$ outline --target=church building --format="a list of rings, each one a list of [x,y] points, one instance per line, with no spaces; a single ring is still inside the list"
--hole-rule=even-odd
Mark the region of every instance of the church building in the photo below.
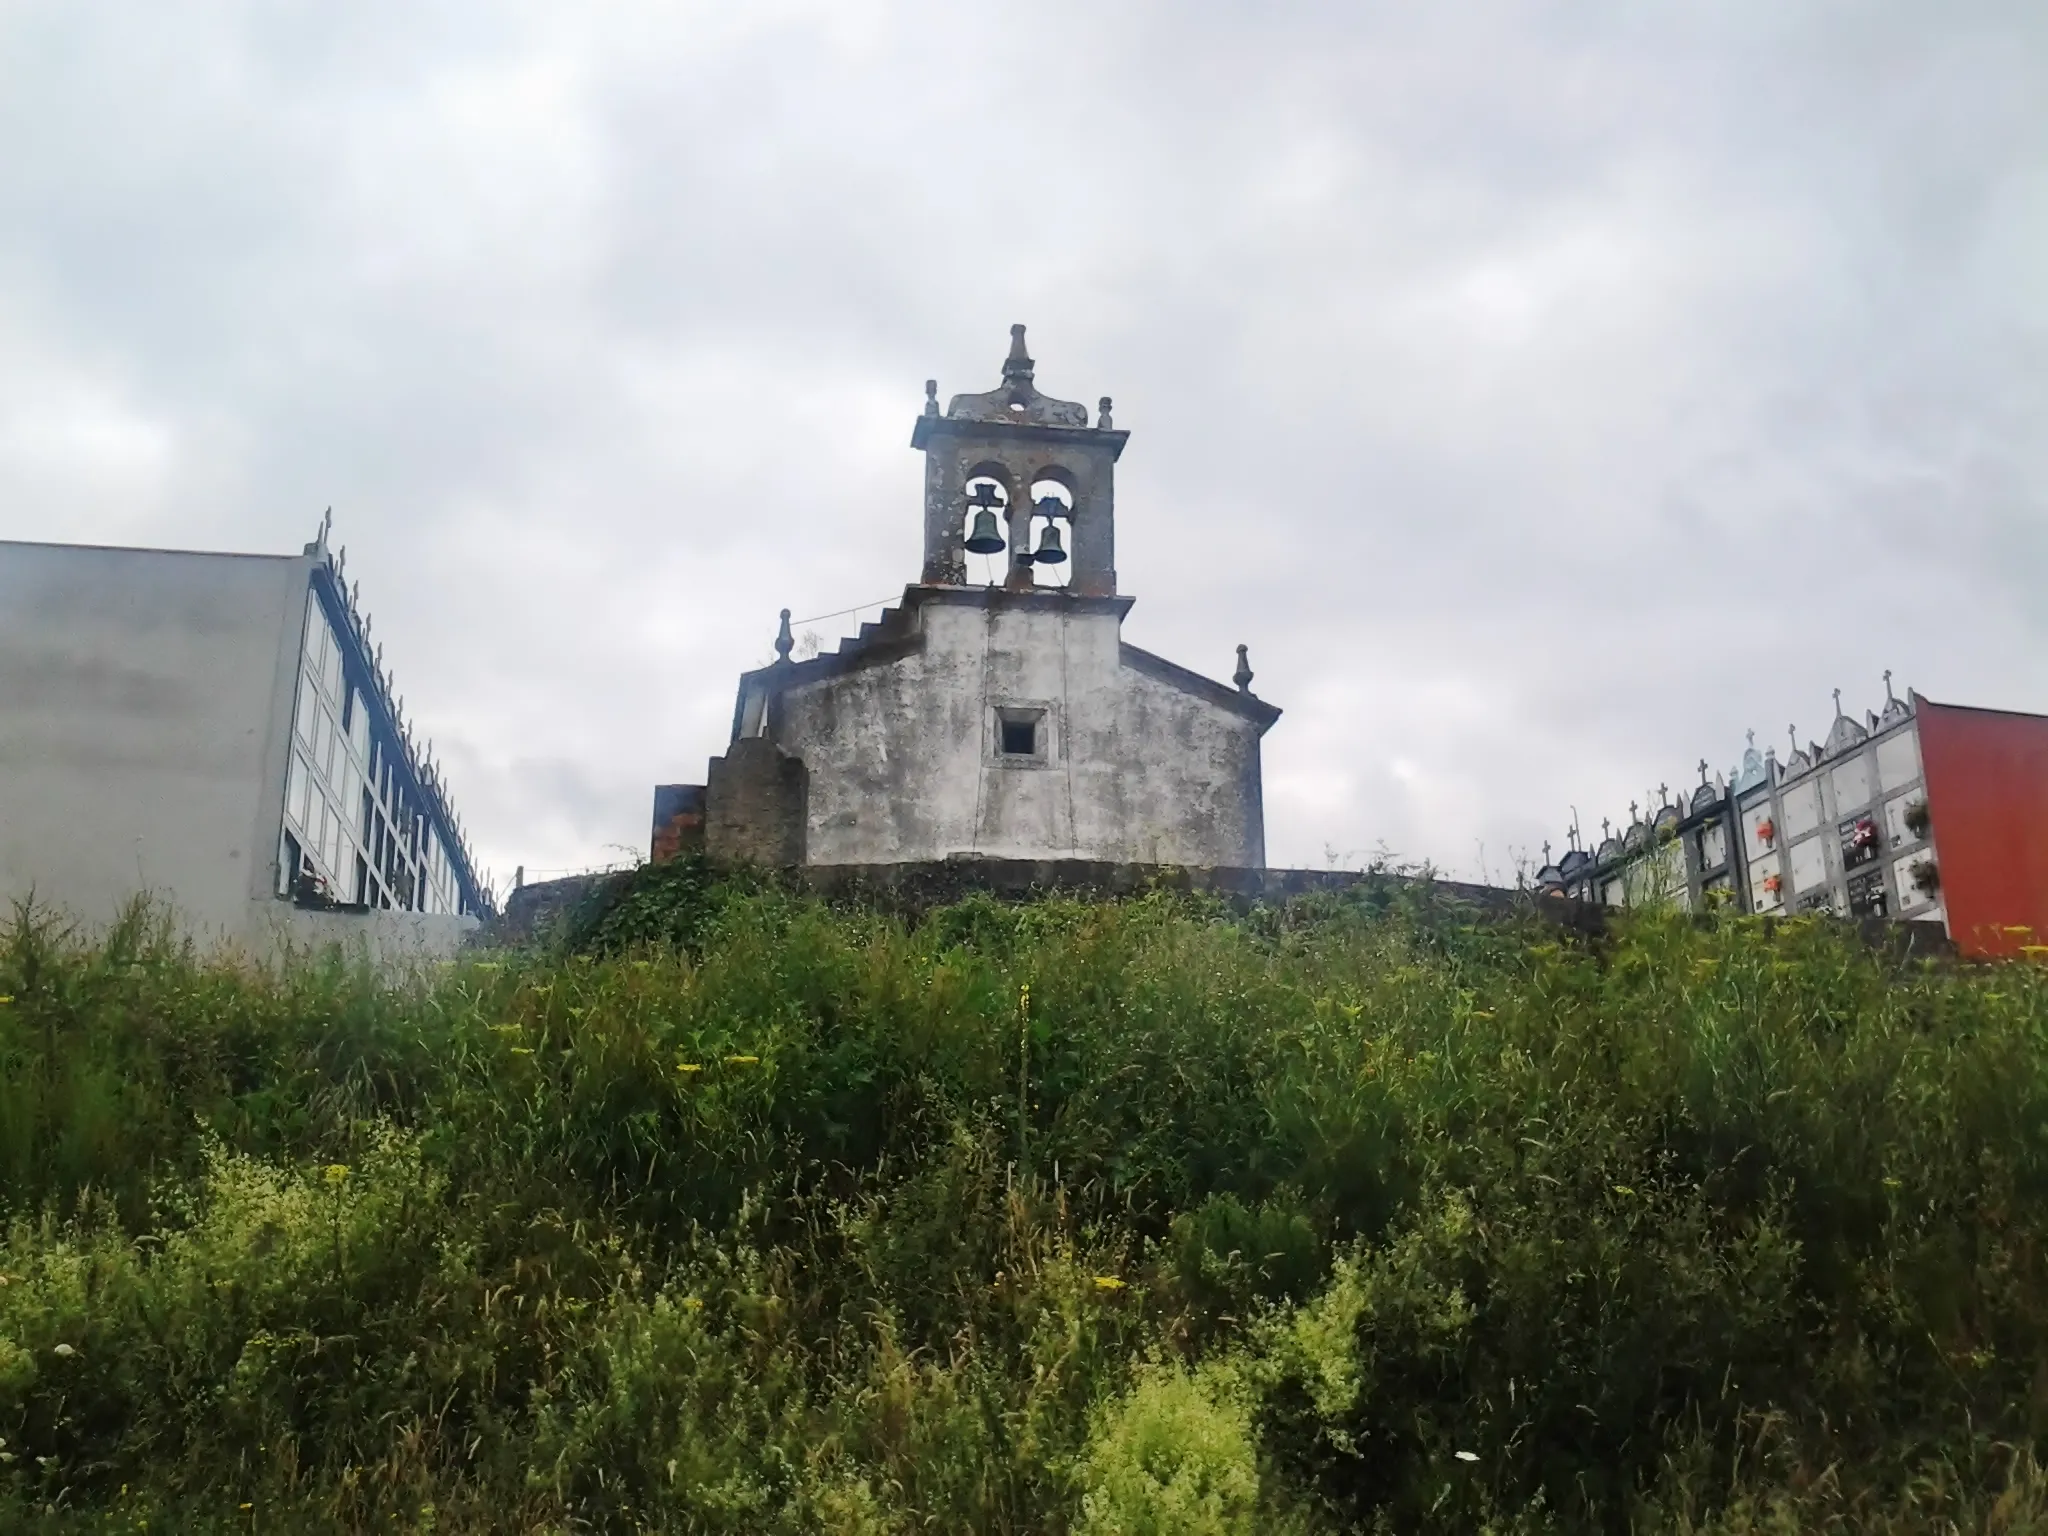
[[[700,845],[714,857],[773,864],[852,865],[969,857],[1097,860],[1210,867],[1264,866],[1260,741],[1281,712],[1254,695],[1243,645],[1232,685],[1213,680],[1124,641],[1120,629],[1134,599],[1117,588],[1114,471],[1129,434],[1114,428],[1106,396],[1092,426],[1086,406],[1040,394],[1019,324],[996,390],[953,396],[942,414],[932,380],[910,444],[925,454],[922,572],[897,603],[831,652],[797,661],[785,609],[775,663],[741,676],[728,752],[711,763],[705,784],[657,788],[654,857]]]

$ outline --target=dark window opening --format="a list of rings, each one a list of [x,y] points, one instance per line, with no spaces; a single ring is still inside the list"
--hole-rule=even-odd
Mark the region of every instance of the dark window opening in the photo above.
[[[1007,755],[1035,755],[1037,751],[1036,736],[1036,721],[1028,719],[1006,719],[1001,720],[1001,751]]]

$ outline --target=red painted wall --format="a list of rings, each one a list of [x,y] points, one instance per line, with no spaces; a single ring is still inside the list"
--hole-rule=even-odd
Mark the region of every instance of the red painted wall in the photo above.
[[[1935,854],[1951,937],[1965,955],[2015,955],[2026,945],[2048,945],[2048,717],[1938,704],[1920,698],[1917,702],[1918,730]]]

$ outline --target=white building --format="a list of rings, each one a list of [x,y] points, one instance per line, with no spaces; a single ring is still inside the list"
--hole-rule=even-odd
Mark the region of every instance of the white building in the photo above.
[[[0,900],[26,901],[96,927],[141,893],[168,901],[194,936],[274,951],[280,939],[363,935],[380,954],[408,944],[441,949],[489,908],[439,778],[399,718],[383,671],[326,543],[326,529],[300,556],[239,555],[0,541]]]
[[[792,661],[786,611],[775,664],[741,677],[729,754],[713,763],[705,792],[671,785],[656,793],[659,822],[677,807],[700,817],[712,854],[782,864],[894,863],[954,857],[1069,858],[1214,867],[1264,866],[1260,741],[1281,711],[1252,695],[1242,646],[1235,687],[1194,673],[1123,641],[1120,627],[1134,600],[1116,590],[1114,468],[1129,434],[1113,429],[1107,397],[1092,427],[1085,406],[1040,395],[1018,325],[998,390],[954,397],[941,415],[933,383],[911,444],[926,453],[923,574],[897,605],[830,654]],[[971,555],[989,579],[972,581]]]
[[[1696,911],[1725,899],[1755,914],[1808,914],[1943,922],[1948,915],[1933,839],[1936,794],[1923,757],[1928,732],[1952,763],[1943,822],[1959,852],[1964,850],[1966,806],[2001,801],[2007,793],[1998,781],[1984,781],[1980,764],[1990,760],[1971,723],[1985,716],[2006,733],[2035,724],[2035,717],[1963,709],[1894,694],[1887,671],[1884,706],[1858,720],[1843,711],[1839,690],[1827,739],[1801,746],[1795,729],[1786,761],[1750,742],[1731,780],[1708,784],[1703,760],[1701,785],[1674,804],[1662,786],[1647,815],[1632,803],[1630,824],[1582,852],[1574,835],[1565,858],[1538,871],[1538,886],[1612,906],[1663,902]],[[2005,911],[2001,870],[1980,871],[1964,861],[1964,881],[1995,892],[1990,906]]]

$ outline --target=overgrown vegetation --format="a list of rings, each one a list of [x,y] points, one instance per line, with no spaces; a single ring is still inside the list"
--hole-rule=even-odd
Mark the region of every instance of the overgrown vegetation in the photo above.
[[[2033,969],[1940,969],[1876,956],[1821,924],[1634,917],[1591,947],[1545,927],[1483,926],[1391,888],[1241,917],[1187,898],[947,907],[913,923],[676,872],[643,875],[548,953],[497,954],[389,983],[335,959],[263,976],[184,952],[144,914],[89,947],[22,916],[0,943],[0,1527],[12,1531],[1454,1532],[2048,1529],[2048,1485],[2034,1459],[2048,1420],[2048,989]]]

